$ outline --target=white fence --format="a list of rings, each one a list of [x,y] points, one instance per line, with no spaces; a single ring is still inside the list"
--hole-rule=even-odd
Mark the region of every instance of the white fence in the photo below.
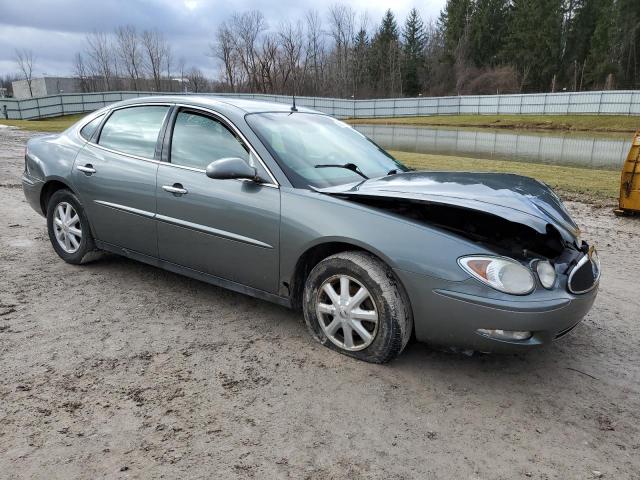
[[[599,91],[595,92],[573,92],[536,94],[473,96],[430,97],[362,100],[309,97],[296,97],[297,105],[312,108],[340,118],[359,118],[478,114],[482,115],[511,114],[561,115],[566,114],[625,115],[640,115],[640,91]],[[114,102],[127,99],[158,94],[153,92],[103,92],[105,93],[63,94],[23,100],[0,99],[0,118],[19,119],[37,119],[92,111]],[[228,96],[291,104],[291,96],[256,94],[206,94],[218,96]]]

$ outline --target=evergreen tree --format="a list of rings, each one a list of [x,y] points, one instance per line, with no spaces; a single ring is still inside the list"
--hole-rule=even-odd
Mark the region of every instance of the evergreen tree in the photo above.
[[[407,17],[403,30],[403,94],[406,96],[417,96],[421,90],[420,76],[422,69],[424,51],[426,43],[426,34],[424,24],[417,10],[413,8]]]
[[[444,60],[451,64],[455,63],[457,53],[461,46],[461,41],[464,42],[468,32],[468,28],[473,8],[473,0],[448,0],[440,15],[438,23],[444,40],[445,59]]]
[[[371,47],[370,64],[370,73],[374,88],[376,94],[382,96],[397,96],[401,94],[400,55],[399,34],[395,17],[391,10],[387,10],[373,39]]]
[[[615,3],[616,8],[615,17],[614,38],[617,56],[616,60],[619,64],[620,77],[618,84],[619,88],[640,88],[640,0],[617,0]]]
[[[610,0],[576,0],[575,16],[570,20],[570,24],[568,30],[565,59],[565,69],[569,78],[569,83],[573,90],[580,90],[589,84],[587,79],[583,78],[587,67],[587,58],[591,51],[594,34],[598,20],[598,16],[602,8],[604,3],[610,3]]]
[[[562,52],[563,0],[512,0],[512,6],[508,20],[508,31],[501,57],[504,64],[515,65],[521,77],[521,87],[529,91],[550,91],[554,82],[555,77],[559,71]]]
[[[498,56],[505,40],[505,36],[507,27],[507,19],[509,0],[476,0],[476,1],[469,24],[469,59],[478,67],[495,66],[499,60]]]
[[[597,13],[597,19],[591,40],[585,75],[591,86],[599,89],[609,87],[614,87],[606,84],[610,78],[614,81],[619,72],[618,65],[616,61],[615,48],[615,32],[616,6],[614,0],[604,0],[600,3]]]
[[[365,29],[361,28],[356,35],[354,40],[353,71],[354,92],[353,94],[355,98],[360,97],[368,88],[370,91],[370,83],[367,77],[367,69],[370,46],[368,36]]]

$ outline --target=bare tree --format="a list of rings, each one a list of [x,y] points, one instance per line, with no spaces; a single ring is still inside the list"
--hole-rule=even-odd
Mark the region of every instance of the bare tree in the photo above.
[[[33,97],[32,82],[33,67],[34,61],[34,56],[32,51],[27,49],[15,49],[15,59],[18,67],[22,75],[26,81],[28,86],[29,92],[30,97]]]
[[[240,64],[246,75],[249,89],[253,91],[263,88],[264,62],[260,60],[258,49],[258,40],[262,32],[267,29],[263,14],[257,10],[253,10],[239,14],[234,14],[231,18],[231,28],[234,34],[235,48],[239,58]]]
[[[131,81],[134,90],[138,91],[140,88],[140,81],[143,71],[143,66],[142,47],[138,36],[134,26],[129,25],[125,26],[120,26],[116,29],[117,55],[124,69],[127,73]]]
[[[78,79],[80,86],[81,92],[88,92],[93,91],[92,79],[89,74],[87,68],[83,55],[79,51],[74,58],[74,76]]]
[[[278,42],[276,34],[266,34],[262,36],[262,41],[256,56],[259,68],[258,71],[259,87],[259,91],[263,93],[272,93],[275,91],[276,83],[276,79],[275,68],[277,60],[278,50]]]
[[[89,58],[89,67],[93,75],[98,75],[103,79],[104,87],[107,91],[112,90],[113,84],[115,61],[113,50],[109,37],[103,32],[94,32],[86,36],[87,44],[87,54]]]
[[[297,22],[295,25],[288,21],[286,21],[281,24],[278,35],[282,51],[280,66],[282,85],[281,92],[296,94],[298,90],[300,77],[304,75],[304,68],[301,64],[301,60],[303,56],[303,28],[301,22]],[[290,84],[292,88],[288,88]]]
[[[184,87],[186,79],[187,74],[185,70],[185,61],[184,57],[180,57],[177,64],[178,73],[180,76],[180,90],[182,91],[186,91]]]
[[[324,34],[322,30],[322,22],[319,13],[315,10],[310,10],[305,14],[306,28],[306,63],[311,74],[312,92],[313,95],[318,95],[320,91],[320,86],[324,73],[325,53]]]
[[[234,33],[224,21],[218,28],[216,34],[215,43],[210,44],[210,56],[222,60],[224,76],[223,81],[229,85],[231,90],[235,92],[238,78],[241,75],[238,71],[238,65],[239,61],[237,51],[238,40],[234,38]]]
[[[187,74],[187,78],[189,83],[189,87],[192,93],[197,93],[206,90],[207,81],[201,70],[196,67],[192,67]]]
[[[329,8],[329,34],[334,43],[334,76],[338,89],[340,95],[344,96],[348,94],[350,61],[351,57],[355,26],[355,12],[352,7],[342,4],[335,4]]]
[[[166,74],[167,82],[167,87],[168,91],[172,91],[173,89],[172,72],[171,74],[173,63],[173,54],[171,46],[167,41],[164,53],[164,65]]]
[[[162,71],[166,65],[169,52],[169,47],[162,33],[156,30],[151,31],[144,31],[142,34],[142,44],[146,58],[146,65],[154,85],[156,91],[161,91]]]

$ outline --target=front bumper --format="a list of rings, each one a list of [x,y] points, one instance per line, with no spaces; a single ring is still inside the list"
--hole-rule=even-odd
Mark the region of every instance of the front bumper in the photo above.
[[[570,332],[589,311],[597,295],[597,287],[585,294],[573,295],[561,287],[550,291],[539,288],[530,295],[522,296],[507,295],[492,290],[473,279],[460,282],[454,282],[400,270],[395,271],[407,290],[413,310],[416,337],[420,341],[437,345],[452,346],[486,352],[516,352],[548,344]],[[477,329],[498,329],[514,331],[531,331],[534,335],[526,341],[499,340],[478,334]]]
[[[23,174],[22,179],[22,186],[25,197],[28,202],[33,209],[41,215],[44,215],[40,201],[41,197],[42,189],[45,183],[40,180],[34,179],[26,174]]]

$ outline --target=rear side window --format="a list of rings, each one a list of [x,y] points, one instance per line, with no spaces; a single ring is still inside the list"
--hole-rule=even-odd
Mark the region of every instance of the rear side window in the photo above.
[[[102,119],[104,115],[100,115],[94,119],[84,126],[80,131],[80,135],[86,140],[90,140]]]
[[[143,106],[139,107],[133,107],[116,110],[107,120],[102,129],[98,143],[102,146],[127,154],[153,159],[158,135],[169,107],[165,106]]]
[[[250,163],[249,152],[236,136],[221,123],[210,117],[190,112],[180,111],[177,116],[174,127],[171,145],[171,163],[204,170],[214,160],[231,157],[238,157]]]

